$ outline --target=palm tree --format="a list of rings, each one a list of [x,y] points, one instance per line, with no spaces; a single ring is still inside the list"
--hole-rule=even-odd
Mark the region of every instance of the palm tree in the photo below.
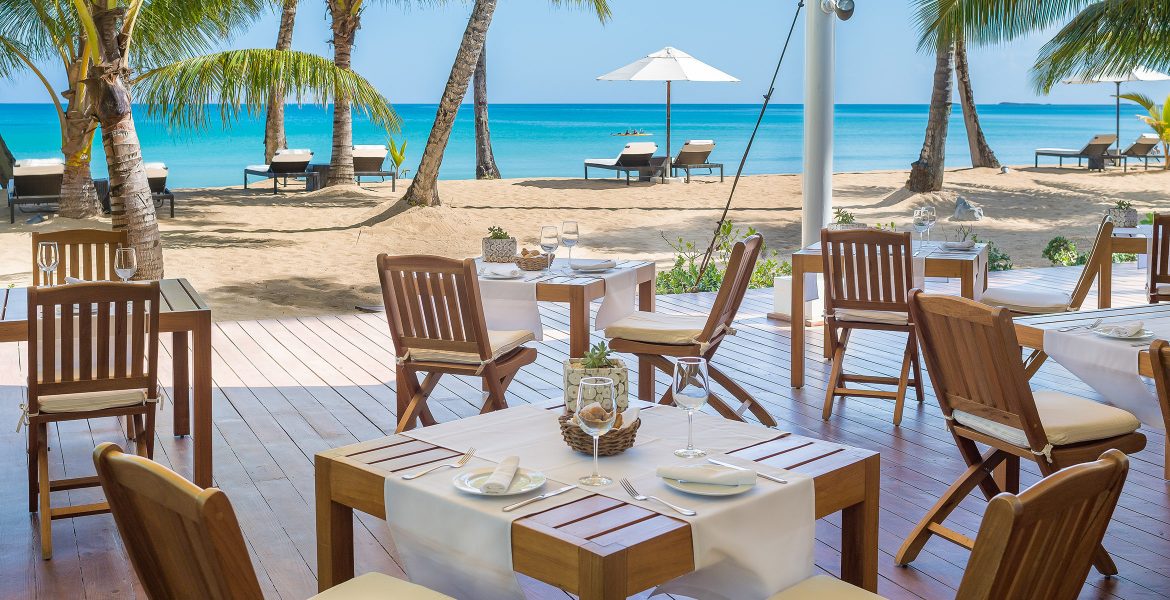
[[[276,151],[287,147],[284,123],[285,96],[283,88],[274,82],[271,90],[267,108],[264,140],[265,146],[265,163],[270,162]],[[275,49],[280,50],[291,50],[293,30],[299,0],[281,0],[281,15]]]
[[[979,167],[1000,168],[1000,164],[986,139],[980,123],[968,66],[966,42],[964,37],[960,35],[956,37],[955,48],[955,75],[959,90],[959,94],[970,153],[972,167]]]
[[[349,97],[339,93],[334,99],[333,110],[332,148],[329,174],[326,185],[353,184],[354,180],[352,149],[352,116]],[[332,43],[334,51],[334,63],[339,69],[351,70],[351,56],[355,35],[360,26],[360,16],[364,7],[363,0],[326,0],[331,16]]]
[[[1149,97],[1143,94],[1136,93],[1120,94],[1121,99],[1129,100],[1138,104],[1147,111],[1148,115],[1139,115],[1139,119],[1148,124],[1158,136],[1163,145],[1163,157],[1170,157],[1170,95],[1160,107]],[[1170,160],[1163,159],[1164,169],[1170,170]]]
[[[937,44],[936,53],[936,63],[933,86],[926,131],[919,158],[912,166],[907,186],[910,191],[917,193],[942,190],[945,161],[945,146],[952,107],[952,83],[954,70],[955,44],[951,42]]]

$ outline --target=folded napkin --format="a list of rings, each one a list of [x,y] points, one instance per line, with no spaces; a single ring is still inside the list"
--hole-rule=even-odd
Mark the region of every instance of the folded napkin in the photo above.
[[[479,270],[480,275],[496,276],[501,277],[517,277],[522,274],[520,269],[513,264],[506,264],[484,266]]]
[[[612,268],[616,268],[616,261],[609,259],[578,259],[570,262],[570,268],[577,270],[600,270]]]
[[[500,462],[493,473],[485,482],[482,487],[483,491],[489,494],[500,494],[506,492],[510,486],[518,468],[519,456],[509,456]]]
[[[91,281],[89,280],[75,278],[70,276],[66,276],[64,281],[68,284],[86,283]]]
[[[690,464],[686,465],[658,467],[656,473],[659,477],[689,482],[731,486],[753,484],[756,479],[756,472],[752,470],[742,470],[710,464]]]
[[[1095,328],[1093,331],[1107,335],[1121,337],[1135,337],[1143,331],[1144,323],[1141,321],[1114,323],[1102,325]]]

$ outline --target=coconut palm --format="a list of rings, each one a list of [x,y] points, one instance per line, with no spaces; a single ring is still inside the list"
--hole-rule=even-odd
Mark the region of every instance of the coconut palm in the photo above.
[[[285,95],[283,88],[277,83],[273,83],[267,107],[264,139],[265,145],[265,163],[270,162],[276,151],[287,147],[287,142],[284,125]],[[291,50],[293,30],[299,0],[281,0],[281,13],[275,50]]]
[[[961,34],[956,37],[955,48],[955,74],[967,136],[972,167],[981,167],[998,168],[1001,166],[985,136],[980,123],[968,66],[966,40]]]
[[[1149,115],[1141,115],[1137,117],[1150,126],[1160,139],[1163,145],[1164,169],[1170,169],[1170,153],[1170,95],[1160,107],[1150,97],[1139,93],[1127,93],[1119,96],[1120,98],[1134,102],[1146,110]]]
[[[937,44],[933,87],[925,136],[918,160],[913,163],[907,185],[909,191],[920,192],[938,191],[942,189],[945,160],[945,146],[952,107],[952,85],[954,69],[955,49],[954,41]]]

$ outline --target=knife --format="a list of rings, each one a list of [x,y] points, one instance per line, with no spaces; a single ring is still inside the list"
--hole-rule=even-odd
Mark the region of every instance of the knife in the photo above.
[[[505,506],[502,509],[505,513],[528,505],[535,502],[555,496],[556,496],[577,488],[577,485],[569,485],[562,488],[539,495],[529,499]]]
[[[708,458],[708,462],[737,470],[746,471],[750,469],[713,458]],[[787,480],[765,473],[757,471],[757,476],[782,484],[788,484]]]

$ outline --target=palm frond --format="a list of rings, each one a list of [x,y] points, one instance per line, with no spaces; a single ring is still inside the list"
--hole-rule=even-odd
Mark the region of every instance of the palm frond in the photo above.
[[[353,108],[364,114],[377,126],[394,133],[400,132],[400,119],[387,100],[364,78],[352,71],[336,67],[331,60],[314,54],[291,50],[243,49],[222,52],[186,59],[147,71],[134,84],[136,99],[147,106],[147,116],[164,120],[175,128],[200,128],[208,126],[210,109],[217,103],[221,121],[226,125],[239,118],[241,112],[252,114],[264,111],[274,83],[298,103],[309,102],[325,105],[339,94],[349,97]]]
[[[964,31],[969,41],[982,45],[1002,43],[1065,22],[1086,7],[1101,0],[921,0],[917,17],[921,45],[933,46],[935,40],[942,33]]]
[[[1153,114],[1156,106],[1156,103],[1147,95],[1139,93],[1126,93],[1118,96],[1119,99],[1128,100],[1137,104]]]
[[[583,9],[589,9],[595,14],[600,22],[604,24],[612,18],[612,11],[606,0],[549,0],[555,6],[566,6]]]
[[[133,33],[131,48],[132,59],[138,67],[160,65],[201,55],[223,46],[225,40],[231,39],[262,15],[269,5],[270,0],[144,0]]]
[[[75,11],[61,9],[69,5],[45,0],[0,0],[0,35],[20,45],[25,53],[33,60],[42,60],[53,57],[66,58],[60,54],[69,50],[74,43],[77,31]]]

